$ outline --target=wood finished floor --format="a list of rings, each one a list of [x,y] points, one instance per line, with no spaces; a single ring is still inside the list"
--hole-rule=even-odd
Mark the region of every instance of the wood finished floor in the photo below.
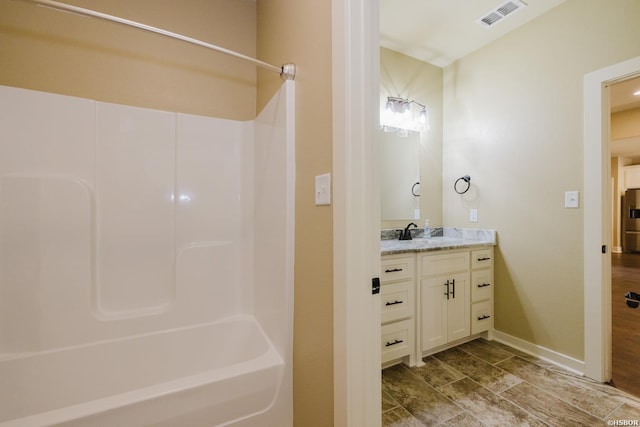
[[[496,342],[479,339],[425,358],[425,366],[410,368],[404,365],[398,365],[382,370],[382,427],[465,426],[589,426],[606,426],[609,420],[640,420],[640,400],[611,386],[596,383],[561,369],[556,366]]]
[[[624,295],[629,291],[640,293],[640,254],[631,254],[627,253],[619,254],[613,253],[612,258],[612,363],[613,367],[612,374],[612,383],[618,388],[640,397],[640,308],[634,309],[627,306]]]

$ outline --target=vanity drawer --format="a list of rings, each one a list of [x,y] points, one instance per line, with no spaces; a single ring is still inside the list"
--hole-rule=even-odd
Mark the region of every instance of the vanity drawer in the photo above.
[[[471,323],[471,333],[474,334],[485,331],[491,329],[492,325],[492,319],[493,315],[492,304],[490,300],[472,304]]]
[[[388,324],[381,327],[381,361],[384,363],[410,354],[412,349],[411,341],[414,332],[412,320],[405,320]]]
[[[469,269],[469,250],[465,251],[434,255],[421,255],[421,276],[430,276],[448,274]]]
[[[401,319],[412,317],[414,311],[413,307],[414,295],[414,285],[413,281],[406,281],[402,282],[381,285],[381,320],[382,324]]]
[[[380,278],[382,283],[386,283],[405,280],[409,279],[413,280],[415,273],[415,257],[402,257],[400,258],[383,258],[381,261],[381,276]]]
[[[493,256],[493,248],[488,248],[484,249],[474,250],[470,253],[472,254],[471,265],[472,269],[483,268],[492,266]]]
[[[493,294],[492,271],[489,269],[483,270],[473,271],[471,275],[472,279],[471,290],[471,301],[476,302],[484,300],[491,299]]]

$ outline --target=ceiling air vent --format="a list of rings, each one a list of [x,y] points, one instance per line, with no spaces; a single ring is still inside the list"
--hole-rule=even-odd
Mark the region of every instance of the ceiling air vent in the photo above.
[[[488,28],[494,25],[499,22],[503,21],[507,16],[517,11],[526,6],[526,3],[518,0],[512,0],[500,5],[495,9],[490,11],[483,16],[476,20],[477,23],[486,28]]]
[[[501,19],[502,19],[502,15],[499,15],[501,14],[494,12],[492,12],[480,19],[481,22],[486,26],[490,26],[492,25]]]

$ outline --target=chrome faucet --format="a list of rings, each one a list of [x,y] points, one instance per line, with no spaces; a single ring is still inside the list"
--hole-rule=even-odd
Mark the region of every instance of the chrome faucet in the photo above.
[[[413,226],[417,228],[417,224],[413,223],[409,223],[404,230],[399,230],[400,232],[399,240],[412,240],[412,236],[410,232],[410,227]]]

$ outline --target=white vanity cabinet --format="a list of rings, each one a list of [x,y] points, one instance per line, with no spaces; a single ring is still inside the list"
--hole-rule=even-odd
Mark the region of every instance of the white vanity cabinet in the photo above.
[[[494,249],[491,245],[483,246],[475,245],[466,247],[432,250],[420,250],[382,256],[380,281],[381,311],[381,339],[382,365],[386,366],[401,361],[411,366],[422,365],[422,357],[471,340],[483,333],[490,339],[493,328]]]
[[[494,287],[493,276],[493,247],[471,251],[471,334],[493,330],[493,291]]]
[[[408,357],[410,366],[415,365],[415,281],[416,277],[415,254],[403,254],[382,256],[381,269],[381,286],[380,290],[381,302],[381,358],[383,364],[399,358]]]
[[[426,351],[470,335],[470,250],[464,250],[433,254],[422,254],[418,256],[420,268],[420,284],[421,346],[422,351]]]

